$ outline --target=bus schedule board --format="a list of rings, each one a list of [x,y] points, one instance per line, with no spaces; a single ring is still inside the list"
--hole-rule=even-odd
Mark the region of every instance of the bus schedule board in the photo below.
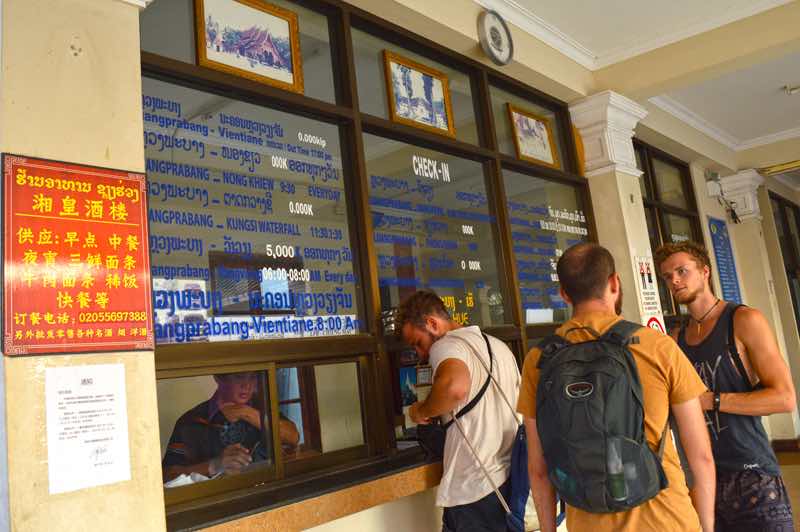
[[[4,355],[21,355],[153,349],[152,307],[147,227],[146,186],[144,174],[85,166],[5,154],[3,158],[4,257],[3,270],[3,325]]]

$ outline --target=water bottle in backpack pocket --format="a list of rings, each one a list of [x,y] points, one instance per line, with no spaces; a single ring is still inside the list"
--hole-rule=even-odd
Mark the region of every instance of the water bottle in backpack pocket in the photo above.
[[[651,450],[645,438],[642,391],[637,368],[628,345],[639,340],[632,335],[642,326],[621,320],[602,336],[595,333],[596,340],[573,344],[558,336],[547,337],[541,344],[540,377],[537,394],[537,426],[551,482],[568,504],[589,512],[604,513],[624,511],[646,502],[668,485],[661,463],[665,436],[664,432],[658,455]]]

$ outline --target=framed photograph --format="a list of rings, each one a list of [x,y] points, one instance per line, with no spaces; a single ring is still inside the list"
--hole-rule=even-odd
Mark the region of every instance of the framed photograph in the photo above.
[[[388,98],[389,114],[392,121],[416,127],[451,137],[455,137],[455,128],[453,120],[448,81],[446,75],[436,70],[388,51],[384,50],[384,66]]]
[[[560,164],[550,121],[546,118],[516,107],[508,102],[507,107],[509,118],[513,132],[515,146],[518,158],[539,164],[545,165],[553,168],[560,169]]]
[[[258,0],[195,0],[196,46],[198,64],[302,94],[304,89],[301,57],[299,44],[297,14]]]

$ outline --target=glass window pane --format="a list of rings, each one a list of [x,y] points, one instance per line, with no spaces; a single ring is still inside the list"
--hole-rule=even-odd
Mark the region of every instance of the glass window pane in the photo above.
[[[637,168],[643,172],[640,178],[640,183],[641,193],[643,198],[649,198],[647,183],[648,178],[648,174],[644,167],[642,151],[638,149],[634,149],[635,156],[636,160],[636,164]]]
[[[677,243],[694,240],[691,221],[688,217],[665,213],[664,217],[665,229],[665,239],[670,242]]]
[[[565,162],[564,152],[561,142],[561,132],[554,112],[514,94],[492,86],[490,89],[492,109],[497,133],[498,148],[503,153],[517,157],[514,133],[507,105],[509,102],[515,108],[531,115],[545,119],[549,123],[552,136],[549,141],[555,143],[557,157],[559,162],[558,167],[564,170]]]
[[[652,209],[645,209],[645,215],[648,232],[649,240],[651,245],[652,251],[659,247],[660,241],[658,230],[656,222],[656,211]]]
[[[673,206],[688,209],[688,202],[684,194],[682,173],[680,168],[676,166],[652,157],[652,162],[655,175],[655,179],[661,201]]]
[[[783,215],[784,207],[782,203],[775,200],[771,199],[772,208],[778,237],[784,262],[787,267],[793,267],[797,262],[790,240],[791,236],[789,230],[786,226]]]
[[[140,34],[142,50],[196,65],[194,9],[192,0],[158,0],[140,12]],[[334,103],[335,95],[329,34],[327,17],[318,13],[302,7],[288,0],[269,0],[269,3],[293,12],[297,14],[304,82],[304,92],[306,96]]]
[[[284,368],[297,376],[300,392],[298,401],[280,405],[281,418],[280,422],[281,434],[295,435],[293,438],[284,437],[283,450],[285,459],[292,460],[308,458],[335,451],[364,445],[363,423],[362,418],[358,366],[356,362]],[[279,381],[278,395],[281,402],[287,400],[292,394],[291,390],[282,388]]]
[[[664,282],[658,275],[656,277],[663,314],[675,314],[674,306],[674,302],[671,294],[667,286]]]
[[[367,169],[370,179],[370,201],[373,219],[375,250],[378,260],[382,310],[388,311],[417,290],[425,288],[436,291],[444,300],[454,319],[460,323],[486,326],[504,322],[504,304],[500,289],[494,233],[495,219],[489,212],[483,166],[479,163],[442,153],[371,135],[364,135]]]
[[[267,372],[257,371],[157,380],[158,407],[165,487],[178,487],[215,478],[257,470],[266,470],[274,466]],[[223,452],[246,461],[250,464],[244,466],[237,460],[223,459]]]
[[[297,372],[297,368],[281,368],[277,370],[277,382],[281,401],[292,400],[298,399],[300,395],[298,375]]]
[[[800,232],[798,229],[798,225],[795,213],[795,209],[791,207],[787,207],[785,211],[787,216],[789,233],[791,236],[791,241],[793,242],[794,246],[795,253],[800,252]],[[796,264],[798,258],[794,256],[793,260]]]
[[[462,72],[399,47],[363,31],[353,28],[352,30],[360,108],[362,112],[387,119],[389,118],[388,101],[384,64],[383,51],[388,50],[422,65],[436,70],[446,75],[448,80],[456,139],[475,144],[479,143],[470,77]]]
[[[586,240],[588,233],[586,217],[578,189],[572,186],[555,183],[504,169],[503,175],[507,199],[507,206],[511,224],[521,297],[526,323],[565,322],[569,317],[568,304],[560,297],[556,266],[557,260],[563,251],[575,244]]]
[[[351,334],[361,329],[356,316],[356,287],[348,232],[346,196],[343,183],[338,128],[333,125],[149,79],[143,79],[144,102],[162,102],[144,109],[144,132],[148,192],[151,264],[158,343]],[[311,142],[298,141],[298,136],[313,135]]]

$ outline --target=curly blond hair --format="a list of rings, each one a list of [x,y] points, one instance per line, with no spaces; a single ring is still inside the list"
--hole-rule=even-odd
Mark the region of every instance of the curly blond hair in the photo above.
[[[690,241],[676,243],[667,243],[657,248],[654,254],[655,269],[659,272],[661,264],[665,261],[672,255],[676,253],[683,252],[689,254],[697,264],[699,268],[706,266],[711,270],[710,256],[703,245]]]

